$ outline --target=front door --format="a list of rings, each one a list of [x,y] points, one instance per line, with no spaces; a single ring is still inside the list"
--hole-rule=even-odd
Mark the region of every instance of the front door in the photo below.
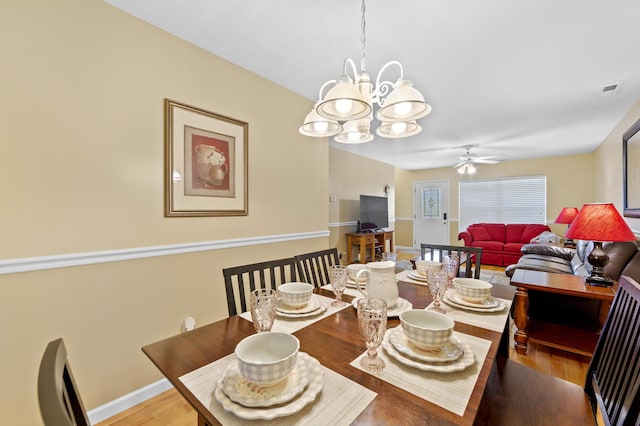
[[[439,244],[448,245],[450,241],[449,210],[449,180],[444,181],[426,181],[414,183],[414,249],[419,249],[421,243]]]

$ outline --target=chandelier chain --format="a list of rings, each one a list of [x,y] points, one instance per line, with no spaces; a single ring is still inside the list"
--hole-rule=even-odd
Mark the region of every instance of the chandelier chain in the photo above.
[[[366,10],[365,0],[362,0],[361,13],[362,11],[361,26],[361,31],[362,29],[361,38],[362,51],[361,54],[361,70],[366,72],[366,62],[365,58],[366,54],[365,52],[366,40],[366,20],[365,16]]]

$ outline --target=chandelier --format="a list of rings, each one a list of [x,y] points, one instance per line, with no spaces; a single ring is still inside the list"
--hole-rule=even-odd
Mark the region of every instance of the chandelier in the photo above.
[[[351,144],[370,142],[374,137],[370,131],[374,105],[378,107],[374,117],[381,123],[376,130],[377,135],[387,138],[403,138],[421,133],[422,127],[415,121],[431,113],[431,106],[425,102],[424,96],[414,88],[411,82],[405,79],[402,65],[397,61],[389,61],[379,71],[374,85],[366,71],[365,56],[366,37],[365,0],[363,0],[361,8],[362,15],[361,24],[361,42],[362,46],[360,72],[356,71],[355,63],[349,58],[344,61],[343,74],[338,79],[325,82],[320,89],[318,99],[312,110],[306,117],[298,132],[304,135],[314,137],[326,137],[335,136],[334,141]],[[398,67],[400,76],[396,81],[381,80],[383,72],[392,67]]]

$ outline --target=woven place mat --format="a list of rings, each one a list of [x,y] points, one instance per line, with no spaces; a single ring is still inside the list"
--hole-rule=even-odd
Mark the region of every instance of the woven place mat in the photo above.
[[[503,303],[505,307],[502,311],[496,312],[481,312],[466,310],[441,302],[441,307],[446,311],[445,315],[449,316],[456,322],[467,324],[498,332],[503,332],[508,319],[511,305],[512,302],[506,299],[496,298],[499,301]],[[434,304],[432,302],[429,307]]]
[[[297,318],[283,317],[277,316],[271,331],[282,332],[290,334],[333,314],[340,310],[344,309],[351,306],[348,302],[344,307],[338,308],[330,306],[333,299],[324,296],[313,294],[311,297],[327,306],[326,311],[316,316]],[[251,313],[249,312],[240,313],[240,317],[252,322]]]
[[[271,421],[242,419],[231,413],[225,411],[214,395],[217,380],[236,359],[234,353],[180,377],[181,381],[212,414],[224,425],[264,424],[293,425],[313,425],[324,426],[328,424],[335,425],[350,425],[378,394],[323,366],[324,378],[323,388],[313,401],[299,412],[285,417],[279,417]]]
[[[368,373],[456,414],[462,416],[470,399],[481,369],[491,345],[490,341],[462,333],[454,332],[453,336],[460,341],[470,346],[476,358],[476,362],[465,370],[456,372],[444,373],[423,371],[405,365],[388,355],[381,345],[378,351],[378,356],[384,360],[386,367],[381,373]],[[350,363],[350,365],[363,371],[359,363],[360,358],[367,355],[365,351],[363,354]]]
[[[351,287],[346,287],[345,291],[344,291],[343,295],[346,295],[354,297],[362,297],[362,293],[355,288]],[[332,291],[331,286],[332,285],[328,284],[320,288],[325,289],[329,291]]]

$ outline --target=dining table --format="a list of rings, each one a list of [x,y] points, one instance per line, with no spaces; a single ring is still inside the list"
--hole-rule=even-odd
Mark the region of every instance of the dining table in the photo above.
[[[475,358],[471,366],[455,373],[424,371],[399,363],[381,346],[377,351],[387,364],[382,373],[369,373],[358,367],[357,360],[366,354],[366,346],[360,333],[357,312],[351,302],[358,297],[358,291],[348,291],[342,296],[348,305],[339,309],[331,309],[316,319],[311,319],[298,326],[292,326],[288,318],[278,318],[273,328],[290,332],[300,340],[300,352],[318,360],[324,372],[325,386],[311,403],[300,412],[273,419],[275,424],[314,424],[306,420],[319,420],[318,424],[430,424],[471,425],[476,417],[489,376],[498,356],[508,354],[508,316],[515,292],[511,286],[493,285],[492,296],[504,302],[504,310],[497,315],[470,312],[447,305],[442,305],[455,320],[454,334],[461,341],[473,343]],[[234,362],[234,349],[241,340],[256,332],[247,313],[220,320],[144,346],[141,350],[197,412],[199,425],[244,424],[244,420],[224,410],[214,396],[216,389],[216,378]],[[404,271],[397,274],[399,299],[410,304],[415,309],[427,308],[433,302],[428,286],[424,283],[413,279]],[[314,289],[314,296],[330,302],[335,296],[327,287]],[[389,316],[386,330],[397,328],[400,324],[398,317]],[[326,417],[331,414],[336,418]]]

